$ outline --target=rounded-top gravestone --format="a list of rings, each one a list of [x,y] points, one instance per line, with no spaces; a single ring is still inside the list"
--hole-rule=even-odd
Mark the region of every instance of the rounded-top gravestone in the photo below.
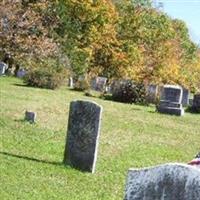
[[[68,122],[68,127],[64,157],[64,164],[69,164],[73,167],[79,169],[83,171],[94,172],[95,170],[97,155],[98,145],[99,141],[100,123],[101,119],[102,107],[97,104],[93,102],[87,101],[73,101],[70,105],[69,117]]]

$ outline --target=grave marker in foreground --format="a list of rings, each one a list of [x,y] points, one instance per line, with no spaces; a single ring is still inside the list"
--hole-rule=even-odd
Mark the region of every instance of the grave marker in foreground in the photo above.
[[[124,200],[198,200],[200,197],[200,169],[184,164],[172,163],[168,163],[170,164],[166,164],[149,168],[139,169],[141,170],[133,169],[129,169],[128,176],[126,185],[125,196]]]

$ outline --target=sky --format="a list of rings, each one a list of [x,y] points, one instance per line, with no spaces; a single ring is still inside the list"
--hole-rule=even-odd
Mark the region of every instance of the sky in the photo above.
[[[181,19],[186,22],[187,25],[189,29],[191,39],[196,43],[200,45],[200,0],[154,0],[154,2],[163,2],[163,9],[165,13],[166,13],[173,18],[176,18]]]

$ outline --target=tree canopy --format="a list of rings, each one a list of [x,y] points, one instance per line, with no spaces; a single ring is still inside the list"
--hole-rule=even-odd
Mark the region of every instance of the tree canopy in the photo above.
[[[9,52],[13,55],[14,59],[21,63],[33,60],[47,59],[51,58],[57,60],[64,57],[70,64],[71,71],[75,77],[82,75],[91,77],[97,75],[101,75],[106,76],[110,79],[117,78],[124,78],[133,79],[139,82],[164,84],[166,83],[179,84],[187,88],[195,90],[199,89],[200,77],[200,58],[198,54],[198,47],[190,40],[188,28],[183,21],[171,18],[164,13],[152,7],[150,0],[126,0],[122,1],[110,0],[59,0],[55,1],[39,0],[19,0],[14,3],[9,0],[4,0],[1,4],[0,10],[1,24],[0,36],[1,42],[0,54],[2,55]]]

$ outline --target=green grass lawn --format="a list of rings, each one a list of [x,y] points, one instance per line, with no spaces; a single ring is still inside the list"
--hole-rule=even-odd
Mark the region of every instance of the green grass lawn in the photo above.
[[[119,200],[123,198],[127,171],[131,166],[137,168],[150,166],[168,162],[186,162],[192,159],[195,153],[200,150],[200,115],[187,113],[182,117],[171,116],[156,113],[153,106],[148,107],[118,103],[95,98],[86,97],[83,93],[72,91],[65,87],[55,91],[28,87],[24,86],[22,81],[16,78],[0,77],[0,110],[1,108],[0,131],[1,140],[0,147],[0,197],[4,200],[26,199],[43,200],[57,199],[78,200],[96,200],[100,199],[111,200]],[[71,101],[77,99],[92,100],[103,106],[103,114],[99,149],[95,174],[85,173],[81,172],[70,167],[63,167],[62,162],[66,135],[69,105]],[[24,121],[24,116],[25,110],[37,111],[37,124],[31,124]]]

